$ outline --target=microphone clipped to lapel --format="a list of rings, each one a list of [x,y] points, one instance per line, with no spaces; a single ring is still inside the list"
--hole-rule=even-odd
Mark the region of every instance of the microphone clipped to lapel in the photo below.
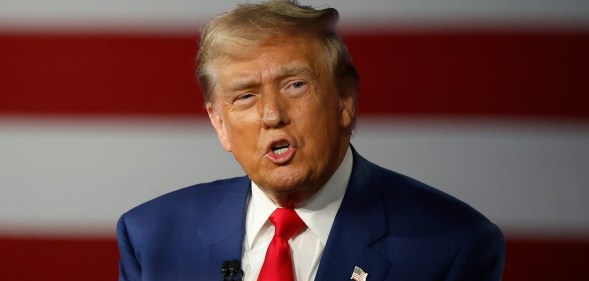
[[[231,260],[225,260],[222,264],[221,272],[222,274],[222,281],[239,281],[243,280],[243,271],[241,267],[240,261],[236,260],[237,259],[233,259]]]

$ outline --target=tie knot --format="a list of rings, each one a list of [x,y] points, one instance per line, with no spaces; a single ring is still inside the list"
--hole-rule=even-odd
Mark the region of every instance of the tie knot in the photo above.
[[[275,227],[275,235],[279,236],[287,240],[291,239],[293,237],[302,231],[306,228],[305,224],[294,210],[295,209],[281,208],[277,208],[271,215],[269,219]]]

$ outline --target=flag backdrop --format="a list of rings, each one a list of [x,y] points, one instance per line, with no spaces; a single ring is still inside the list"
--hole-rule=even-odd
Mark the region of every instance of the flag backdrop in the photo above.
[[[348,45],[362,78],[357,131],[352,141],[359,152],[376,163],[431,184],[473,205],[501,227],[508,241],[505,280],[589,280],[589,1],[578,0],[461,1],[457,0],[329,1],[304,1],[316,7],[333,6],[341,11],[340,31]],[[158,195],[200,182],[243,174],[231,155],[224,152],[207,120],[194,74],[199,27],[213,16],[233,6],[233,1],[50,0],[14,1],[0,1],[0,280],[116,280],[118,255],[113,231],[118,217],[128,209]]]

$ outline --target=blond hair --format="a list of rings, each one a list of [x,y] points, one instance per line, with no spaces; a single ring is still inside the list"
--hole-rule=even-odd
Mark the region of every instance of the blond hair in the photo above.
[[[356,103],[358,90],[359,78],[346,46],[333,30],[340,16],[335,8],[316,9],[300,5],[295,1],[286,1],[272,0],[256,4],[248,3],[239,5],[234,9],[215,18],[206,26],[201,35],[200,45],[198,56],[197,76],[205,102],[212,102],[214,98],[213,92],[215,80],[212,62],[217,58],[233,54],[236,44],[242,49],[253,48],[274,36],[284,34],[309,35],[323,43],[323,56],[327,68],[335,82],[341,95],[352,93]]]

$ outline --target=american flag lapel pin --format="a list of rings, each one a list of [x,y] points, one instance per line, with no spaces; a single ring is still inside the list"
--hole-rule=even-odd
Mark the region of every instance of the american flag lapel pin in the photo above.
[[[366,281],[366,280],[368,273],[367,273],[359,267],[355,266],[352,275],[350,279],[357,281]]]

